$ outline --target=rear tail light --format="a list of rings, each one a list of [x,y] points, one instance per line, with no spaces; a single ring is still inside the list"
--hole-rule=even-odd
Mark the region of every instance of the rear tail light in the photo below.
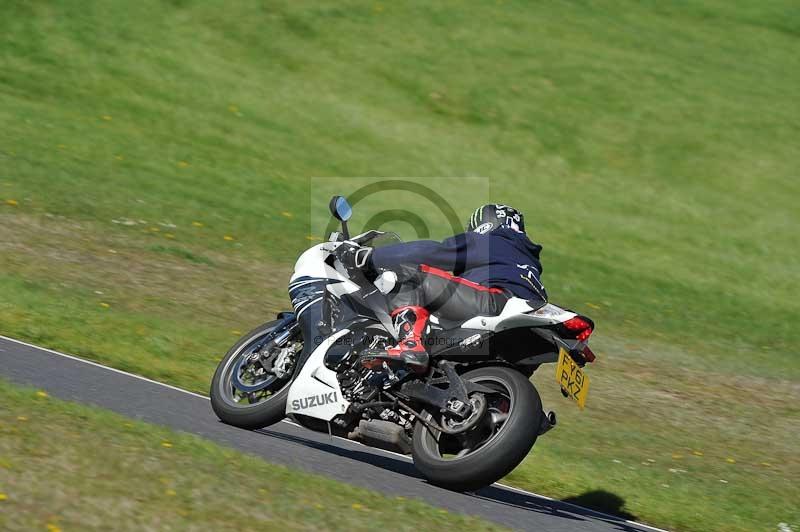
[[[579,316],[576,316],[562,323],[564,327],[565,327],[570,331],[576,334],[575,338],[579,341],[586,341],[593,332],[592,324],[585,319]]]

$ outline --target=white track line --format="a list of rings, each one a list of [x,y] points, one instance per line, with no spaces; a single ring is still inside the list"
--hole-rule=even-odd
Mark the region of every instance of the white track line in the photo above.
[[[114,368],[81,358],[32,344],[12,338],[6,336],[0,335],[0,339],[6,340],[42,351],[67,358],[76,361],[104,369],[116,373],[124,375],[184,393],[208,400],[208,397],[167,384],[138,375]]]
[[[174,386],[157,381],[135,374],[104,365],[78,357],[5,336],[0,334],[0,339],[12,342],[89,365],[154,384],[202,399],[209,400],[209,397]],[[614,521],[621,521],[620,517],[577,505],[511,486],[499,483],[493,485],[521,494],[531,496],[558,503],[565,506],[571,507],[598,517]],[[408,456],[386,450],[370,447],[359,442],[336,436],[332,437],[351,444],[367,447],[371,450],[383,452],[401,458],[406,461],[410,460]],[[631,520],[624,520],[625,523],[645,528],[657,532],[669,532],[669,531]],[[297,427],[303,428],[302,426],[285,418],[282,422]]]

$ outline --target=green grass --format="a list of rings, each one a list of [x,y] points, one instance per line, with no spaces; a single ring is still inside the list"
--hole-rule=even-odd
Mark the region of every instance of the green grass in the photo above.
[[[212,267],[214,264],[210,259],[201,255],[197,255],[183,248],[174,246],[154,245],[147,248],[151,251],[162,253],[170,254],[175,256],[197,264],[204,264]]]
[[[120,530],[244,530],[267,529],[298,530],[373,530],[382,526],[396,531],[456,527],[460,529],[501,530],[497,527],[479,519],[455,515],[403,497],[387,497],[318,476],[286,468],[219,446],[201,438],[133,420],[103,410],[56,400],[41,392],[9,385],[0,379],[0,527],[4,530]]]
[[[5,2],[0,11],[0,332],[56,347],[198,391],[205,391],[216,361],[239,334],[287,306],[285,286],[294,258],[320,234],[321,213],[333,190],[347,194],[380,177],[411,176],[444,197],[462,219],[485,201],[509,202],[526,212],[532,238],[544,244],[544,280],[554,300],[594,317],[598,355],[588,409],[580,413],[554,396],[549,374],[536,377],[548,404],[558,408],[562,423],[507,480],[557,497],[578,497],[590,486],[620,495],[627,511],[656,524],[690,530],[744,530],[800,521],[791,501],[800,498],[796,443],[800,430],[798,344],[798,258],[794,236],[800,226],[800,167],[800,12],[792,2],[688,1],[673,3],[621,1],[381,3],[202,2],[149,0],[141,2]],[[438,238],[450,230],[431,199],[384,192],[357,206],[354,226],[359,228],[383,209],[411,205]],[[386,224],[411,237],[409,224]]]

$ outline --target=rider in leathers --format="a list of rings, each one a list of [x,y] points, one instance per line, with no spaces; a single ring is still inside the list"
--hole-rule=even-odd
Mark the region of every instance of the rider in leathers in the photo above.
[[[426,373],[429,363],[429,356],[425,348],[424,337],[431,312],[443,320],[464,321],[478,315],[491,316],[500,314],[508,299],[513,296],[531,300],[546,300],[546,291],[540,280],[542,269],[539,257],[542,247],[530,241],[526,235],[523,214],[508,205],[488,204],[476,209],[470,219],[465,232],[440,242],[423,240],[377,248],[354,248],[342,258],[348,267],[358,267],[373,275],[379,271],[394,270],[399,280],[388,296],[392,309],[391,315],[398,333],[398,345],[386,349],[370,350],[362,355],[362,365],[378,370],[385,362],[395,369]]]

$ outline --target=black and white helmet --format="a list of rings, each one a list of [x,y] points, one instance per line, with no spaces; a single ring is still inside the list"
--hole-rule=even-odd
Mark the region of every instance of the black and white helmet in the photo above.
[[[475,210],[469,220],[466,230],[484,234],[488,233],[501,227],[506,227],[521,233],[525,233],[524,218],[521,212],[508,205],[494,204],[486,204]]]

